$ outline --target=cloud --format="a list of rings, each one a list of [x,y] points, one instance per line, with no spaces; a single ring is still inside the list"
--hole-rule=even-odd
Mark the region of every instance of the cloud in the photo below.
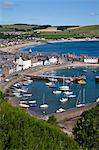
[[[9,9],[14,7],[14,4],[12,0],[4,0],[0,5],[1,7],[5,9]]]

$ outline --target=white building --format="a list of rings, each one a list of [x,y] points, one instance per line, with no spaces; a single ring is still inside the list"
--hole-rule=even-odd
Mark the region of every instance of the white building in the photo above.
[[[51,63],[47,60],[45,60],[44,63],[44,65],[50,65]]]
[[[93,63],[98,63],[98,58],[84,58],[84,62],[86,63],[90,63],[95,64]]]
[[[31,59],[29,60],[23,60],[23,70],[30,68],[32,65]]]
[[[16,65],[16,71],[24,70],[30,68],[32,65],[31,59],[27,60],[29,59],[22,59],[22,57],[18,57],[20,58],[16,59],[15,63]]]
[[[38,62],[33,62],[32,66],[34,67],[38,66],[42,66],[43,65],[43,61],[36,61]]]
[[[57,64],[57,60],[58,61],[56,57],[52,56],[49,60],[50,63],[53,64]]]

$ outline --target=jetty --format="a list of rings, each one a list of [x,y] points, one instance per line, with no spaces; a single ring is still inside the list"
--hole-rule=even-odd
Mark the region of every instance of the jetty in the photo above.
[[[31,77],[31,79],[41,80],[45,80],[46,81],[50,79],[51,78],[59,80],[57,81],[69,80],[73,82],[75,82],[81,80],[86,80],[86,77],[84,75],[78,76],[60,76],[46,75],[28,75],[26,76]]]

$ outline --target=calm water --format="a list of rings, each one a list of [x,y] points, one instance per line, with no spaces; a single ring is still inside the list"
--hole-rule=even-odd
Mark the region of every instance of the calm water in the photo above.
[[[40,45],[33,47],[31,47],[32,51],[35,52],[49,53],[47,52],[51,53],[53,52],[56,53],[73,53],[78,55],[81,54],[87,54],[91,56],[99,56],[99,41],[90,41],[92,42],[88,41],[83,41],[85,42],[63,42],[50,44],[46,44]],[[26,48],[20,49],[26,51],[27,51],[31,48],[28,48],[30,47]]]
[[[60,108],[61,107],[65,109],[74,108],[76,104],[77,99],[78,95],[76,98],[70,98],[67,102],[63,104],[58,100],[63,97],[65,96],[63,94],[57,95],[55,95],[51,92],[56,89],[56,90],[60,88],[58,87],[63,84],[61,83],[56,83],[57,87],[55,88],[50,88],[45,85],[45,82],[36,82],[36,81],[32,83],[28,86],[28,91],[33,93],[33,96],[29,98],[32,99],[36,99],[37,101],[37,106],[29,108],[32,110],[40,114],[44,113],[43,112],[40,108],[41,103],[42,105],[43,99],[43,92],[45,95],[45,101],[49,106],[47,110],[46,109],[46,114],[50,114],[56,112],[56,110]],[[53,75],[62,75],[66,76],[81,75],[82,73],[86,75],[87,80],[87,84],[83,86],[85,89],[86,103],[94,102],[99,96],[99,84],[95,82],[95,76],[98,75],[99,75],[99,68],[97,69],[91,69],[93,68],[87,69],[87,72],[82,71],[86,68],[75,68],[73,69],[63,69],[53,73],[55,74]],[[71,91],[72,91],[77,95],[79,94],[79,90],[82,88],[81,85],[77,84],[69,84]]]
[[[63,97],[65,96],[62,94],[58,95],[54,95],[52,92],[53,90],[57,90],[62,83],[56,83],[57,87],[55,89],[49,88],[45,85],[45,82],[34,82],[28,86],[28,90],[33,93],[33,96],[29,98],[32,99],[36,99],[37,101],[37,106],[29,108],[32,110],[40,114],[44,113],[43,112],[40,108],[41,103],[42,105],[43,99],[43,92],[45,95],[45,101],[49,106],[47,110],[46,109],[46,114],[50,114],[55,112],[57,112],[55,111],[61,107],[67,110],[67,109],[74,108],[76,104],[77,98],[78,96],[76,98],[72,98],[67,102],[63,104],[58,100]],[[60,43],[46,44],[33,47],[31,47],[33,52],[36,53],[34,52],[52,53],[52,52],[57,53],[73,53],[78,55],[81,54],[87,54],[91,56],[99,56],[99,41],[95,41],[91,42],[87,41],[85,42],[66,42]],[[99,69],[96,69],[94,72],[94,69],[87,69],[87,72],[83,72],[84,68],[77,68],[73,69],[65,69],[55,72],[55,75],[60,75],[71,76],[76,75],[85,74],[87,79],[87,83],[84,87],[85,89],[86,99],[86,103],[94,102],[99,96],[99,84],[96,84],[95,81],[95,76],[98,75],[99,75]],[[79,93],[79,89],[80,91],[81,86],[77,84],[71,84],[69,85],[72,92],[73,91],[77,96]],[[30,48],[28,47],[20,50],[28,51]]]

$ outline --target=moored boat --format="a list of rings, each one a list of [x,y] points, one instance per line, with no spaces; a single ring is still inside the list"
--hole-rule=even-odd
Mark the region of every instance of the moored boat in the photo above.
[[[63,103],[68,101],[68,98],[61,98],[59,101]]]
[[[53,90],[53,94],[61,94],[62,92],[58,90],[54,91]]]
[[[56,113],[60,113],[65,112],[65,109],[61,108],[59,108],[56,112]]]
[[[83,80],[79,80],[78,83],[82,85],[86,84],[87,83]]]
[[[24,104],[20,103],[19,106],[24,108],[28,108],[31,107],[27,104]]]

